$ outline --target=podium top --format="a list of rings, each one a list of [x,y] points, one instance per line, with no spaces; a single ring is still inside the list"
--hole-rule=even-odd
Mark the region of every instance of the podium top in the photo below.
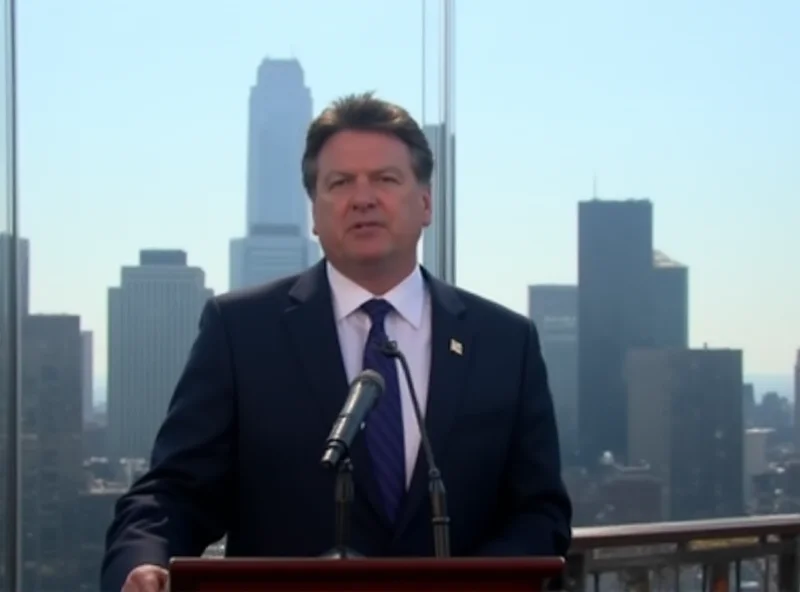
[[[523,591],[530,592],[544,590],[548,581],[563,574],[564,558],[552,557],[533,558],[390,558],[325,559],[315,558],[261,558],[221,559],[175,558],[170,563],[170,592],[213,592],[260,591],[361,591],[375,592],[413,590],[482,592]]]

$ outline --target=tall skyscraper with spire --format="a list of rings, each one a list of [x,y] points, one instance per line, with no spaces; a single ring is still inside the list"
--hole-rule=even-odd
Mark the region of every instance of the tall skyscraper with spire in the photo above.
[[[256,84],[251,88],[249,103],[247,186],[247,210],[245,236],[231,240],[230,261],[230,288],[237,289],[262,283],[303,270],[317,258],[318,249],[309,236],[308,210],[309,204],[302,184],[301,161],[307,128],[313,116],[311,93],[305,82],[303,69],[297,59],[267,59],[263,60],[258,69]]]
[[[247,221],[248,231],[255,226],[275,224],[296,225],[306,234],[308,225],[307,204],[300,174],[300,164],[307,128],[313,116],[311,91],[305,84],[303,69],[297,59],[282,60],[264,59],[258,68],[256,84],[250,90],[249,111],[247,185]]]

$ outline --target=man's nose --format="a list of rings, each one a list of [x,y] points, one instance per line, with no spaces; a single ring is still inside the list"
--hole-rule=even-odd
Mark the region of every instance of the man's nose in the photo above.
[[[357,179],[354,187],[354,191],[351,202],[352,207],[359,209],[373,207],[376,203],[377,200],[374,187],[368,178],[362,176]]]

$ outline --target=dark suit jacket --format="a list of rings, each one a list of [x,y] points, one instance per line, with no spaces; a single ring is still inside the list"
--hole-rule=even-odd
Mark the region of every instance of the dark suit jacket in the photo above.
[[[334,544],[333,476],[319,465],[325,441],[349,389],[338,341],[324,261],[302,274],[248,291],[211,298],[202,314],[199,333],[154,446],[151,468],[117,503],[102,569],[102,589],[117,592],[131,568],[146,562],[166,566],[172,556],[195,556],[226,534],[228,556],[318,556]],[[561,479],[557,430],[537,333],[531,321],[477,296],[438,281],[425,273],[432,300],[432,354],[427,423],[434,451],[448,490],[452,555],[565,555],[570,541],[571,506]],[[364,438],[358,437],[352,451],[356,496],[352,514],[351,547],[368,556],[433,556],[425,461],[420,455],[398,522],[393,527],[382,514]],[[451,351],[451,339],[462,343],[462,354]]]

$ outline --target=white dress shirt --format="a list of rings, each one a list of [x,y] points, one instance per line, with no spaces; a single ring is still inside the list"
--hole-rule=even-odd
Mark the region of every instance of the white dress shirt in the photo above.
[[[340,346],[348,382],[352,381],[363,369],[363,353],[371,326],[370,317],[359,308],[366,302],[374,298],[381,298],[391,303],[395,310],[389,313],[385,322],[385,329],[389,339],[395,341],[407,359],[421,409],[424,415],[427,403],[431,353],[431,316],[430,297],[419,267],[415,268],[411,274],[386,294],[375,296],[343,275],[327,261],[327,272],[332,294],[333,306]],[[409,390],[399,361],[397,360],[405,442],[406,482],[407,488],[410,483],[420,446],[420,435]]]

